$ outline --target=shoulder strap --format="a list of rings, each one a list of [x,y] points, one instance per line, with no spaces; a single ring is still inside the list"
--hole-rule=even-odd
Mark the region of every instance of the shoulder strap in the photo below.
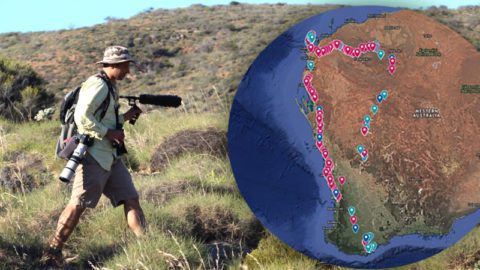
[[[114,92],[113,87],[105,72],[102,70],[100,73],[95,75],[97,77],[103,80],[107,85],[109,91],[109,95],[107,95],[107,96],[100,106],[94,113],[95,115],[98,111],[102,110],[100,115],[100,119],[101,121],[104,117],[109,106],[110,102],[110,95],[113,99],[114,97]],[[116,108],[115,110],[117,121],[118,123],[118,113]]]

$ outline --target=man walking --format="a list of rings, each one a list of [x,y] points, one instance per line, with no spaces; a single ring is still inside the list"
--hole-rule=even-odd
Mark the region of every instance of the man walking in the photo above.
[[[130,229],[138,236],[143,234],[145,227],[145,218],[139,203],[139,196],[133,184],[131,176],[121,159],[117,150],[123,146],[125,136],[123,130],[117,128],[127,120],[137,119],[141,112],[139,108],[132,108],[123,115],[118,113],[119,104],[118,99],[119,95],[116,86],[117,80],[122,80],[129,72],[129,64],[134,61],[127,48],[119,46],[112,46],[105,49],[103,60],[96,63],[103,65],[102,72],[87,79],[82,86],[76,107],[74,117],[79,134],[85,134],[94,138],[94,143],[88,149],[85,157],[77,169],[73,185],[71,199],[63,211],[58,221],[57,228],[43,259],[46,265],[59,267],[63,266],[62,248],[78,223],[81,215],[87,208],[95,208],[102,194],[108,197],[115,208],[123,203],[125,216]],[[107,98],[110,102],[105,102]]]

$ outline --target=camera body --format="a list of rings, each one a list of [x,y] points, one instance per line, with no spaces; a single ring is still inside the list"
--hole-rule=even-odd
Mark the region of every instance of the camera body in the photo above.
[[[120,156],[124,154],[127,154],[128,152],[126,148],[124,142],[123,144],[119,144],[115,142],[112,142],[112,148],[113,146],[116,150],[117,156]],[[117,123],[116,129],[119,130],[123,131],[123,125],[119,123]]]
[[[61,173],[59,177],[60,180],[67,183],[70,182],[73,177],[78,166],[81,162],[85,156],[87,151],[87,148],[93,144],[93,138],[91,138],[88,135],[82,134],[75,140],[78,140],[78,144]]]
[[[116,150],[117,156],[120,156],[124,154],[127,154],[128,152],[124,144],[119,144],[115,142],[113,142],[112,145]]]

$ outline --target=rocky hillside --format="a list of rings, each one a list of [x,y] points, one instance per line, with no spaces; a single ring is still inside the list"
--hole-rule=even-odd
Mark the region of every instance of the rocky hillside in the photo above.
[[[105,47],[114,44],[120,44],[129,47],[146,73],[133,71],[133,76],[122,85],[124,91],[132,93],[179,93],[187,99],[186,106],[199,106],[198,110],[212,109],[207,100],[213,98],[229,99],[250,64],[262,49],[278,35],[299,21],[337,6],[246,5],[234,5],[208,7],[197,5],[184,9],[166,10],[162,9],[145,12],[126,20],[111,20],[106,23],[80,29],[30,33],[25,34],[13,33],[0,35],[0,54],[29,63],[48,83],[47,88],[59,98],[63,91],[72,88],[98,69],[95,62],[100,60]],[[190,100],[199,100],[207,102],[187,102]]]

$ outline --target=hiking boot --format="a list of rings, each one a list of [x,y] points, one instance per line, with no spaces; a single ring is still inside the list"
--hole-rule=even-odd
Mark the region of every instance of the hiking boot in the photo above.
[[[65,266],[65,262],[63,258],[62,250],[60,248],[50,247],[48,247],[50,248],[46,251],[44,253],[41,260],[41,264],[45,267],[50,268],[48,267],[58,268],[62,268]]]

